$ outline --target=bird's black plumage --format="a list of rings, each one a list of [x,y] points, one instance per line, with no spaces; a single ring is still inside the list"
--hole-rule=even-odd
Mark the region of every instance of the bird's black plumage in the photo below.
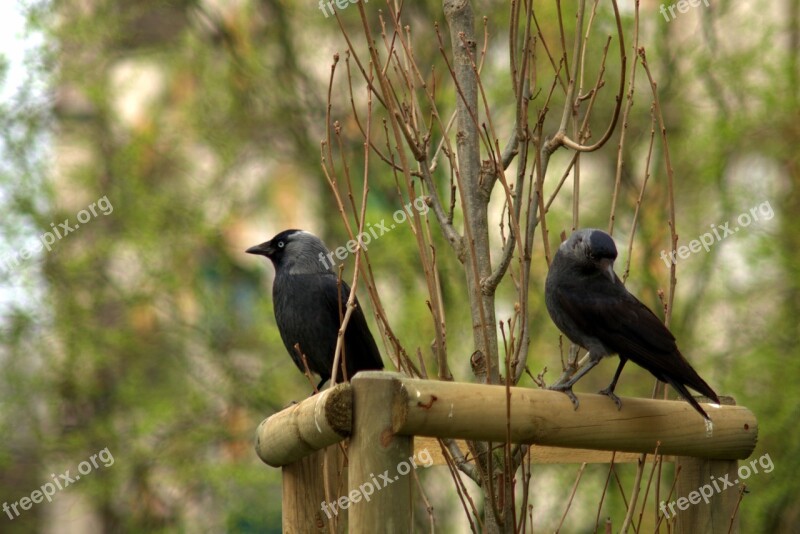
[[[327,259],[330,253],[321,240],[312,234],[301,230],[291,229],[280,233],[270,240],[250,248],[246,252],[265,256],[272,261],[276,273],[273,285],[273,303],[276,321],[282,339],[292,359],[301,371],[306,370],[294,346],[298,344],[307,361],[309,370],[321,376],[319,387],[332,376],[337,334],[346,310],[346,305],[350,290],[348,284],[338,279]],[[348,380],[360,370],[383,370],[382,359],[357,299],[356,306],[351,316],[344,334],[344,344],[337,377],[338,382]]]
[[[567,241],[562,243],[552,261],[545,285],[546,307],[556,326],[574,343],[589,350],[590,361],[567,381],[554,385],[553,389],[565,391],[575,400],[571,392],[572,385],[605,356],[619,354],[620,362],[610,386],[602,391],[622,406],[614,391],[617,380],[626,362],[630,360],[649,371],[658,379],[671,385],[708,421],[708,416],[688,391],[687,386],[719,403],[718,397],[712,389],[695,371],[679,351],[674,336],[655,314],[628,291],[613,271],[613,266],[617,253],[613,239],[603,231],[595,229],[581,229],[574,232]]]

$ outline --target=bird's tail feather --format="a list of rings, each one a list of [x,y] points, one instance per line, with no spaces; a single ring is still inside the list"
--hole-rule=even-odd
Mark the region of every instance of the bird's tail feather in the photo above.
[[[690,373],[685,373],[684,380],[684,384],[695,390],[699,393],[713,400],[716,404],[720,404],[719,398],[713,390],[697,373],[687,362]]]
[[[687,388],[682,384],[678,382],[670,380],[669,382],[690,405],[708,421],[712,421],[708,415],[694,398]],[[713,394],[713,397],[702,391],[698,390],[705,395],[715,400],[716,403],[719,404],[719,400],[712,390],[706,384],[706,388]]]

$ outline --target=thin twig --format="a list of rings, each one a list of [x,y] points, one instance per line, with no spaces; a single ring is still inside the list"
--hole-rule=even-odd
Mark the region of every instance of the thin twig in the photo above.
[[[731,534],[734,530],[734,522],[744,495],[746,492],[746,484],[742,483],[740,489],[737,501],[731,516],[729,525],[728,534]]]
[[[637,524],[634,530],[636,532],[640,531],[641,524],[646,506],[650,488],[653,482],[653,478],[657,467],[662,458],[663,457],[657,453],[661,443],[657,440],[654,453],[651,472],[650,472],[647,485],[645,489],[645,493],[642,499],[642,505],[639,514]]]
[[[562,527],[568,512],[570,508],[572,503],[580,481],[585,468],[587,464],[586,462],[583,462],[580,467],[571,491],[566,507],[562,515],[561,519],[557,528],[556,529],[556,533],[558,533]]]
[[[620,529],[621,534],[626,534],[632,522],[633,515],[637,504],[640,491],[641,480],[646,462],[647,453],[643,453],[638,460],[637,469],[634,480],[631,498],[628,504],[627,511],[624,521]]]
[[[622,171],[624,160],[624,149],[628,124],[628,120],[633,103],[633,99],[635,88],[635,76],[638,62],[639,30],[639,12],[640,0],[635,0],[635,6],[633,36],[633,43],[632,48],[634,52],[634,56],[631,68],[631,72],[625,106],[623,113],[621,130],[619,143],[618,143],[614,190],[612,196],[612,202],[610,211],[608,231],[609,235],[613,235],[614,226],[617,202],[621,181]]]
[[[602,508],[607,492],[613,470],[614,472],[616,451],[613,451],[608,470],[608,475],[607,475],[603,490],[598,505],[596,520],[595,526],[593,532],[597,532],[597,529],[599,525],[600,516]]]
[[[647,62],[645,50],[642,46],[638,52],[649,81],[653,95],[655,113],[658,120],[664,151],[664,157],[667,174],[668,204],[668,222],[671,233],[671,246],[670,250],[677,250],[678,235],[676,231],[675,220],[674,181],[674,175],[670,157],[669,146],[667,139],[667,133],[659,99],[657,84],[653,78]],[[665,325],[669,327],[673,305],[675,287],[677,282],[676,275],[676,263],[671,261],[670,270],[670,281],[669,292],[666,303],[666,310]]]

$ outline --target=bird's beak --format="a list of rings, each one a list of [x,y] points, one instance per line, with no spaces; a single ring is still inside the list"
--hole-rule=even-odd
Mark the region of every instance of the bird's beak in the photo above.
[[[244,252],[251,254],[258,255],[262,255],[268,257],[274,252],[273,248],[270,241],[268,241],[249,248]]]
[[[615,281],[615,274],[613,268],[614,264],[613,260],[607,259],[608,258],[600,260],[600,266],[602,271],[610,280],[613,284]]]

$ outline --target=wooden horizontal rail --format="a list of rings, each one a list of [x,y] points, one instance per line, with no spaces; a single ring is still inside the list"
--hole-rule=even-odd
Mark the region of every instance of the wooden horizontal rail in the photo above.
[[[634,398],[623,398],[621,411],[607,396],[594,394],[577,394],[581,405],[576,411],[566,394],[547,390],[512,387],[510,391],[510,441],[548,446],[643,453],[653,451],[659,442],[659,453],[715,459],[744,459],[753,452],[757,439],[757,422],[753,413],[745,407],[704,405],[713,421],[713,431],[707,432],[704,419],[685,402]],[[385,387],[399,388],[402,393],[394,400],[401,405],[392,410],[403,414],[397,419],[394,431],[399,434],[499,442],[505,442],[509,431],[507,420],[507,389],[502,386],[420,380],[400,375],[370,371],[354,377],[354,388],[357,380],[395,382]]]
[[[660,442],[659,454],[730,460],[747,458],[755,448],[758,430],[755,415],[745,407],[703,405],[713,421],[713,430],[708,432],[703,418],[684,401],[670,401],[625,397],[621,411],[607,396],[594,394],[577,394],[581,404],[577,411],[564,393],[538,389],[511,387],[510,436],[512,442],[534,444],[539,446],[637,453],[652,453]],[[369,409],[390,411],[392,424],[388,431],[401,435],[505,442],[508,434],[506,388],[502,386],[414,379],[397,373],[369,371],[357,374],[351,384],[342,384],[313,396],[266,419],[258,428],[256,450],[261,460],[272,466],[284,466],[315,451],[340,441],[351,434],[353,389],[360,383],[377,382],[392,392],[390,405],[374,405]]]
[[[350,383],[343,383],[314,395],[275,414],[261,422],[257,430],[255,451],[265,463],[274,467],[285,466],[314,452],[341,441],[351,434],[352,422],[352,391]]]
[[[574,463],[607,464],[612,462],[616,464],[637,463],[642,460],[642,455],[637,453],[625,452],[542,446],[536,445],[529,448],[530,460],[532,464],[569,464]],[[432,466],[446,465],[447,461],[439,444],[439,438],[415,436],[413,444],[416,457],[423,451],[431,457]],[[455,440],[455,444],[462,453],[467,462],[473,463],[474,459],[465,440]],[[675,460],[675,456],[665,455],[661,457],[663,462],[671,462]],[[649,463],[653,462],[655,457],[649,454],[644,461]]]

